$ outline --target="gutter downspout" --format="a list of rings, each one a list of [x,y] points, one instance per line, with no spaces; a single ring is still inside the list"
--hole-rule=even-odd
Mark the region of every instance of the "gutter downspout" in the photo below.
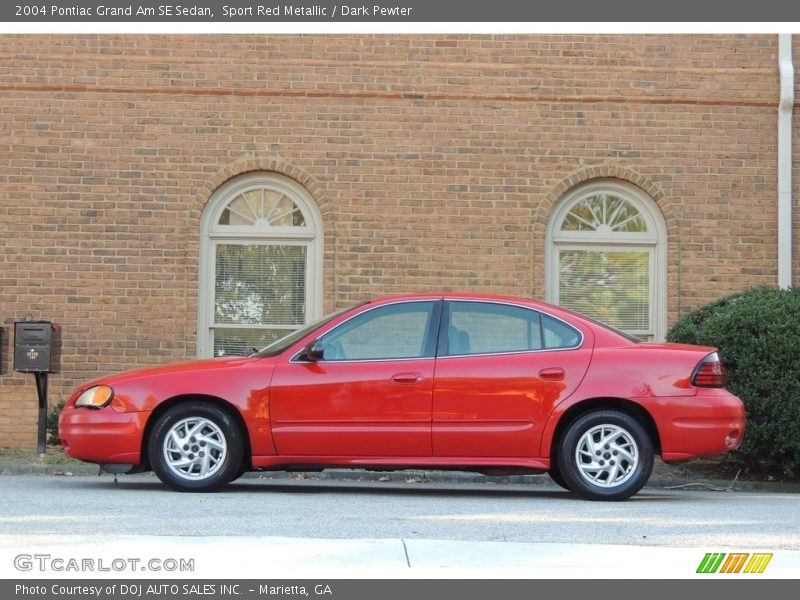
[[[778,34],[778,49],[780,84],[780,96],[778,120],[778,282],[779,288],[786,289],[792,286],[792,114],[794,102],[794,69],[792,59],[792,34]]]

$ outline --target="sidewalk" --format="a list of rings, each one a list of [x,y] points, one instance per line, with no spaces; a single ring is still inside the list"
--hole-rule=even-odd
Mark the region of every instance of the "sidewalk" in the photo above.
[[[714,549],[601,544],[439,540],[427,539],[345,539],[233,536],[154,536],[142,535],[108,536],[20,535],[0,534],[0,578],[70,579],[87,577],[87,571],[46,568],[57,561],[94,559],[90,578],[119,578],[133,575],[151,578],[194,578],[201,573],[203,578],[251,578],[256,572],[262,580],[294,578],[324,577],[395,578],[399,577],[472,578],[512,577],[525,578],[707,578],[715,576],[695,573],[705,553]],[[800,551],[776,549],[765,573],[740,577],[777,578],[797,578],[800,571]],[[16,556],[48,554],[47,561],[34,563],[31,570],[22,572],[13,567]],[[166,560],[192,559],[194,569],[185,571],[158,569]],[[125,556],[125,569],[102,568]],[[133,569],[126,567],[134,556],[139,561]]]

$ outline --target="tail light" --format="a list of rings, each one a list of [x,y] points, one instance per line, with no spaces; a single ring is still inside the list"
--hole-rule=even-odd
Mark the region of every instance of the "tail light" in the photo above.
[[[692,385],[699,387],[724,387],[725,381],[724,369],[718,353],[714,352],[709,354],[697,365],[692,376],[691,381]]]

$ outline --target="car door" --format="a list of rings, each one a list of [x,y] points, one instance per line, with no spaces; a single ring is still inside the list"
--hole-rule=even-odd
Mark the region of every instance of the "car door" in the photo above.
[[[298,355],[276,366],[270,389],[270,407],[273,438],[278,453],[282,455],[367,457],[372,456],[431,456],[431,418],[436,339],[442,302],[430,299],[398,302],[371,307],[338,325],[318,339],[323,351],[322,360],[309,361]]]
[[[440,330],[433,403],[432,439],[434,457],[537,457],[544,423],[553,406],[569,396],[581,381],[589,365],[593,341],[590,330],[584,331],[553,317],[527,307],[496,302],[450,300],[445,302]]]

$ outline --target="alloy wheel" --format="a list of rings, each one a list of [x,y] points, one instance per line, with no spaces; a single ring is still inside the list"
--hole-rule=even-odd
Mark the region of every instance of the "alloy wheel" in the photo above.
[[[203,417],[190,417],[181,420],[171,427],[164,438],[163,449],[163,454],[166,466],[176,475],[181,478],[196,481],[205,479],[214,475],[220,468],[224,462],[227,452],[227,443],[225,435],[217,424],[210,420]]]
[[[590,484],[605,488],[613,488],[624,484],[634,473],[639,460],[639,450],[635,440],[629,432],[622,427],[612,424],[600,424],[589,429],[580,437],[575,450],[575,462],[582,477]]]

